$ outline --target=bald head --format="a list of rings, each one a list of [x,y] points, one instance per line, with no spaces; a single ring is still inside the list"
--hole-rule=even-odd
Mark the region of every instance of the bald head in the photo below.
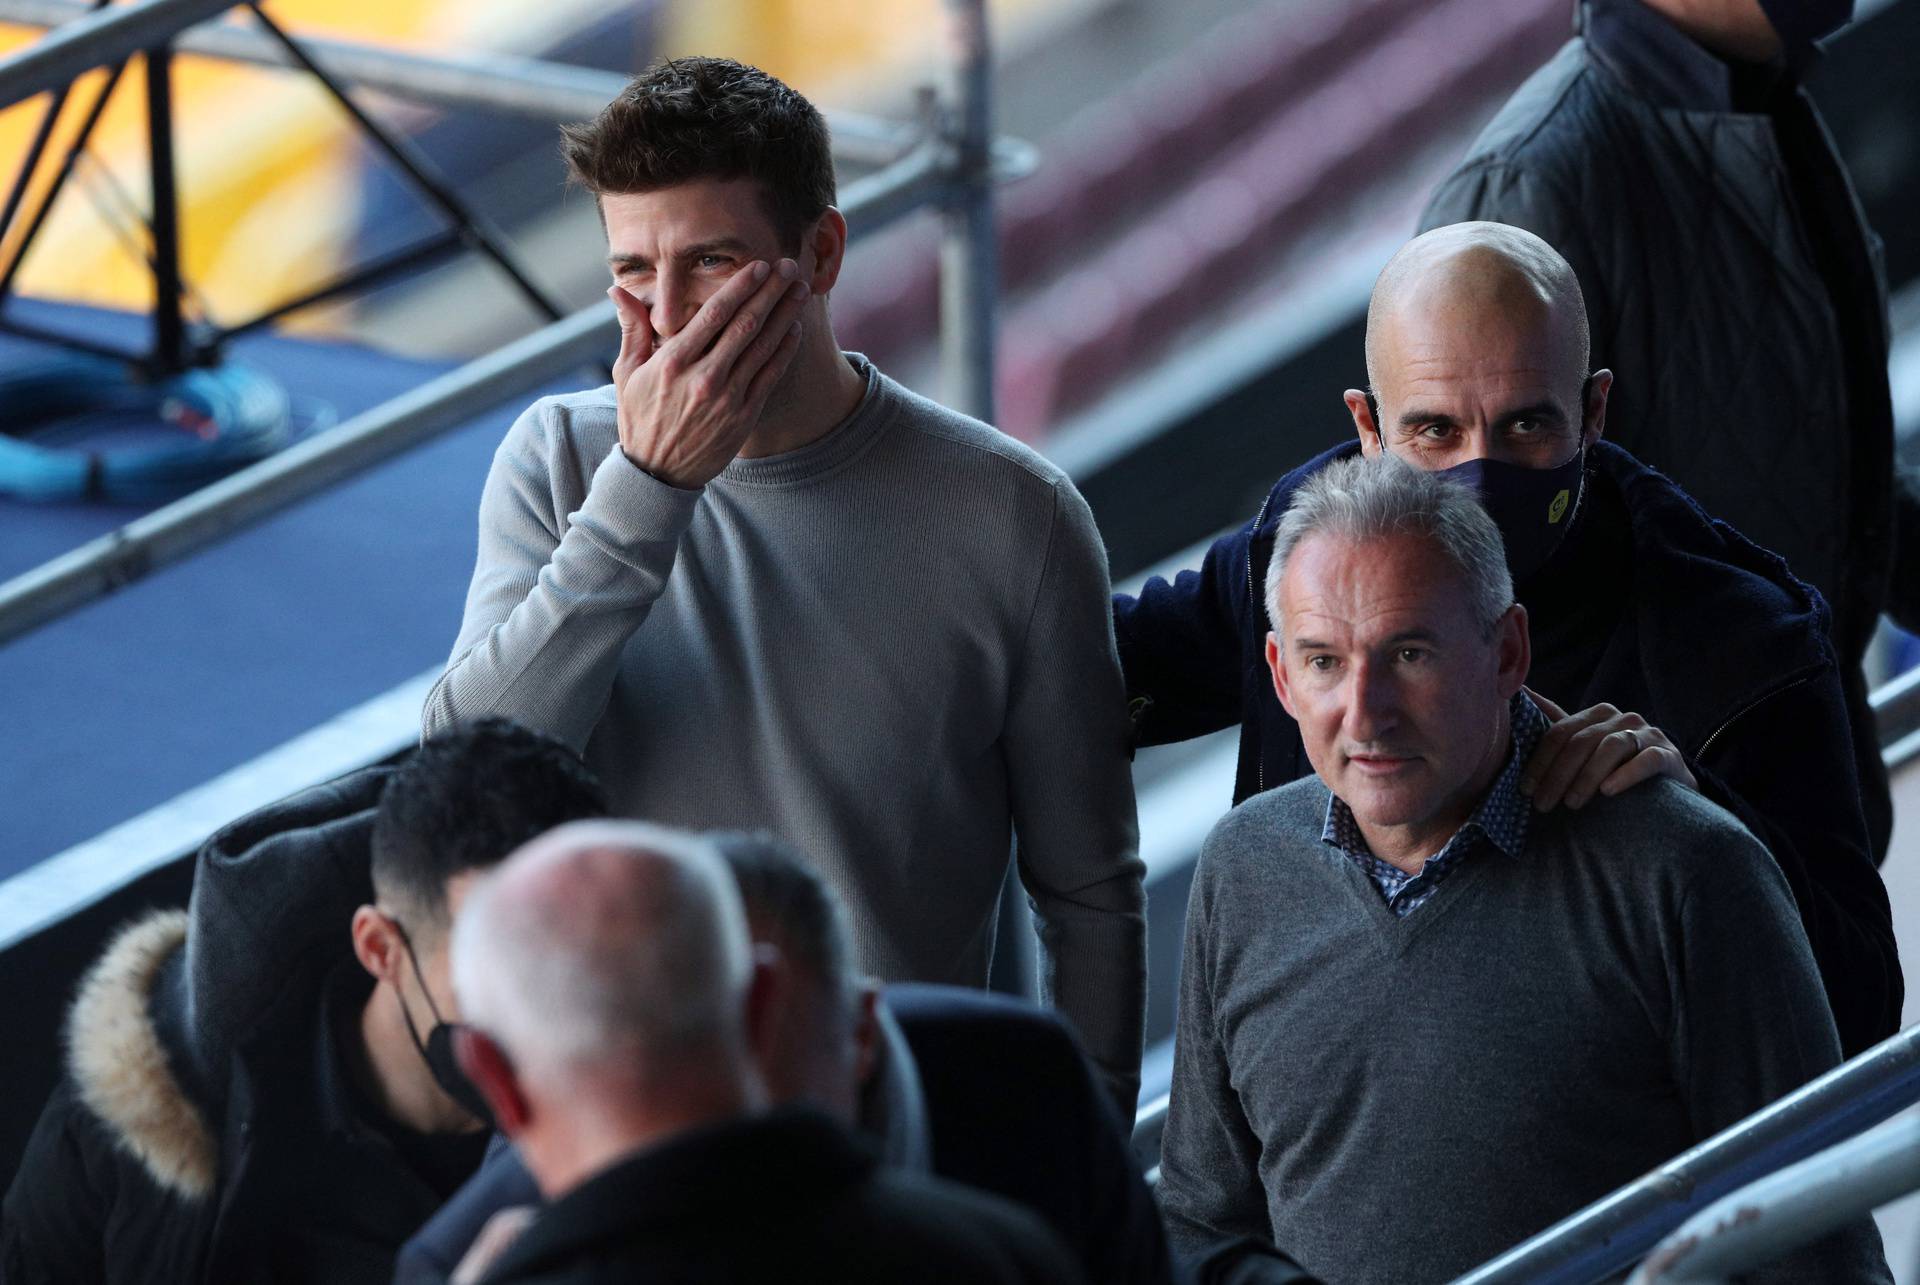
[[[1438,327],[1468,335],[1494,329],[1536,332],[1550,339],[1550,357],[1562,377],[1584,378],[1589,357],[1588,324],[1583,296],[1571,266],[1546,241],[1520,228],[1492,222],[1466,222],[1436,229],[1413,239],[1395,253],[1376,281],[1367,313],[1367,373],[1376,390],[1393,381],[1407,362],[1418,358],[1407,350]]]
[[[737,889],[709,840],[633,822],[583,822],[560,827],[519,850],[472,893],[458,918],[451,947],[454,985],[466,1020],[489,1033],[524,1072],[608,1069],[640,1073],[689,1049],[744,1043],[744,1004],[752,967],[748,930]]]
[[[1365,451],[1388,450],[1421,468],[1444,468],[1484,457],[1534,468],[1558,467],[1601,436],[1610,372],[1588,374],[1589,334],[1583,296],[1572,268],[1552,247],[1529,231],[1501,224],[1473,221],[1440,228],[1413,239],[1393,256],[1378,278],[1369,304],[1365,352],[1372,395],[1352,389],[1345,396]]]

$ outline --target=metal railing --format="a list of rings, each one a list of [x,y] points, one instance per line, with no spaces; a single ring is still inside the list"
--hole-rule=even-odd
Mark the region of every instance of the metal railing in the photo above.
[[[611,353],[616,341],[612,305],[598,302],[347,422],[0,585],[0,644],[19,636],[418,444],[506,400]],[[1032,169],[1035,153],[1018,140],[994,140],[989,131],[990,61],[984,0],[945,0],[950,13],[952,84],[905,134],[911,145],[889,164],[842,189],[842,209],[853,229],[864,232],[923,208],[938,206],[945,216],[940,337],[950,402],[972,414],[991,417],[995,294],[993,188]],[[233,0],[142,0],[131,5],[76,20],[0,64],[0,107],[63,85],[74,76],[167,39],[237,2]]]
[[[1920,667],[1890,681],[1873,692],[1870,698],[1875,716],[1879,741],[1889,771],[1896,771],[1920,754]]]
[[[337,82],[436,107],[491,110],[553,123],[590,119],[627,84],[627,77],[618,73],[504,54],[428,55],[341,40],[301,36],[300,44]],[[836,160],[865,168],[891,164],[919,140],[913,126],[866,115],[823,110],[833,138]],[[207,23],[177,32],[172,47],[180,53],[267,67],[294,68],[299,66],[284,46],[267,34],[238,26]],[[0,0],[0,22],[60,31],[95,12],[85,0]]]
[[[168,44],[177,33],[235,7],[239,0],[137,0],[130,4],[90,11],[0,62],[0,111],[41,93],[58,92],[85,73]]]
[[[1701,1211],[1655,1247],[1627,1285],[1722,1285],[1845,1227],[1920,1186],[1920,1119],[1907,1115],[1742,1188]]]
[[[1460,1278],[1454,1285],[1591,1285],[1631,1267],[1688,1218],[1721,1197],[1878,1124],[1920,1100],[1920,1025],[1894,1036]]]

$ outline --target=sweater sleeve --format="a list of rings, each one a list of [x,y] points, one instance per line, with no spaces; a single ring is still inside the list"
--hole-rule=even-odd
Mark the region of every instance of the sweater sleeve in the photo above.
[[[1674,997],[1672,1054],[1696,1138],[1703,1141],[1836,1066],[1841,1059],[1838,1039],[1792,896],[1775,863],[1743,834],[1701,841],[1713,850],[1680,896],[1678,940],[1670,962]],[[1877,1231],[1866,1216],[1746,1279],[1757,1282],[1831,1281],[1882,1282],[1890,1280]]]
[[[485,715],[505,716],[582,749],[606,707],[622,649],[664,590],[682,536],[691,524],[701,493],[666,486],[630,462],[617,446],[600,462],[577,512],[558,512],[551,467],[565,452],[558,422],[566,412],[552,402],[539,402],[519,418],[496,454],[480,503],[478,555],[460,630],[448,667],[428,696],[423,721],[426,738]]]
[[[1215,1013],[1211,959],[1213,938],[1206,851],[1190,894],[1181,962],[1174,1071],[1169,1112],[1163,1138],[1158,1195],[1172,1246],[1204,1282],[1291,1282],[1303,1279],[1300,1270],[1274,1248],[1265,1192],[1258,1172],[1262,1146],[1247,1120],[1232,1080]]]
[[[1106,557],[1091,512],[1070,482],[1056,482],[1051,532],[1014,679],[1004,737],[1019,873],[1033,907],[1039,939],[1042,998],[1071,1021],[1131,1120],[1137,1095],[1145,1012],[1145,906],[1124,694],[1111,628]]]

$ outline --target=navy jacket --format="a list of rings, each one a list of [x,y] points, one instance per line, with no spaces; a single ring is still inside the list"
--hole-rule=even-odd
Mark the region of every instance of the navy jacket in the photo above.
[[[1603,702],[1642,714],[1680,747],[1706,796],[1732,812],[1770,848],[1794,892],[1848,1057],[1897,1031],[1903,992],[1887,894],[1872,861],[1851,728],[1831,646],[1826,604],[1779,559],[1707,514],[1670,480],[1603,440],[1590,453],[1587,497],[1561,551],[1520,593],[1531,614],[1536,596],[1584,589],[1554,579],[1582,549],[1617,541],[1627,584],[1594,586],[1595,596],[1620,602],[1598,636],[1583,637],[1577,664],[1543,646],[1552,620],[1535,619],[1533,687],[1571,712]],[[1276,697],[1263,652],[1269,625],[1262,597],[1277,525],[1297,487],[1326,464],[1360,449],[1349,441],[1282,477],[1251,523],[1214,543],[1199,570],[1149,581],[1138,598],[1115,597],[1116,632],[1139,744],[1179,741],[1236,725],[1242,730],[1234,802],[1310,773],[1296,725]]]
[[[1031,1005],[958,987],[913,984],[886,987],[883,999],[903,1034],[922,1088],[936,1176],[1011,1200],[1040,1216],[1079,1259],[1089,1281],[1105,1285],[1169,1285],[1173,1278],[1165,1235],[1149,1191],[1133,1164],[1124,1127],[1075,1038],[1057,1017]],[[398,1285],[424,1285],[445,1280],[492,1213],[511,1205],[537,1203],[539,1194],[516,1153],[504,1147],[491,1154],[481,1170],[399,1254]]]

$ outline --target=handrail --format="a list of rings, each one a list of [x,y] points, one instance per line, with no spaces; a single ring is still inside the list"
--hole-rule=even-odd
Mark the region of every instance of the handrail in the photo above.
[[[1725,1194],[1855,1135],[1920,1100],[1920,1024],[1894,1036],[1458,1279],[1454,1285],[1591,1285],[1627,1269],[1690,1216]]]
[[[335,39],[299,36],[300,43],[328,74],[345,84],[439,107],[491,109],[552,123],[591,119],[630,79],[621,73],[505,54],[428,55]],[[892,163],[913,146],[917,135],[911,126],[859,113],[825,111],[837,159],[867,168]],[[247,27],[209,23],[179,32],[173,43],[178,52],[253,65],[290,68],[298,66],[283,46],[264,33]],[[62,31],[96,11],[82,0],[0,0],[0,22]]]
[[[179,32],[234,7],[242,0],[136,0],[129,4],[91,11],[0,61],[0,111],[39,93],[59,90],[87,72],[124,61],[138,53],[165,44]]]
[[[1920,668],[1915,668],[1872,691],[1869,699],[1874,712],[1879,743],[1889,770],[1895,770],[1920,754]]]
[[[454,427],[502,401],[608,355],[616,322],[612,304],[604,301],[573,314],[161,508],[0,585],[0,642],[111,592],[238,529]]]
[[[1722,1285],[1833,1232],[1920,1187],[1920,1118],[1904,1116],[1735,1191],[1697,1214],[1659,1244],[1628,1280],[1628,1285]]]

